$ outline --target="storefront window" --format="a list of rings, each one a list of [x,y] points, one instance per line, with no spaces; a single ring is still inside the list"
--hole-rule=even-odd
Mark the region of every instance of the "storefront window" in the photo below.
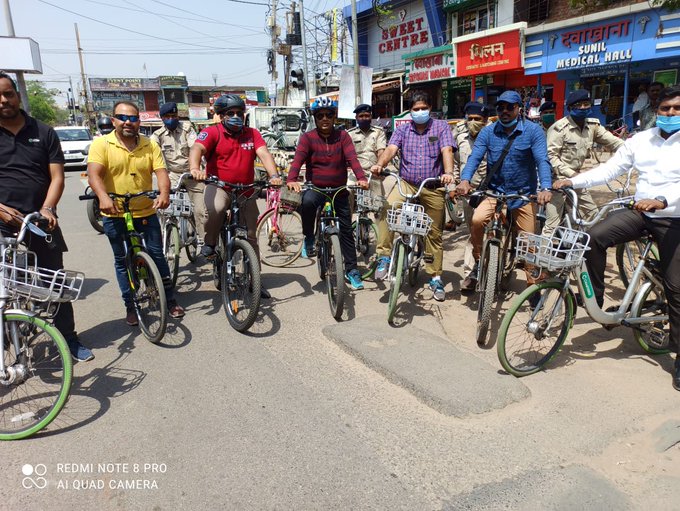
[[[458,26],[458,35],[465,35],[489,29],[494,27],[494,11],[495,5],[491,6],[491,11],[485,4],[484,6],[478,7],[459,13],[458,17],[459,21]]]

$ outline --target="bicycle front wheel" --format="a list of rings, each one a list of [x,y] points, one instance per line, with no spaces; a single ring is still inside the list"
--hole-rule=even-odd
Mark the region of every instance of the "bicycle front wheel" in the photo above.
[[[184,244],[185,252],[189,261],[192,263],[196,262],[198,251],[198,236],[194,218],[192,217],[183,220],[185,228],[185,240],[183,240]]]
[[[549,281],[531,286],[518,296],[506,314],[499,330],[497,342],[497,352],[500,363],[507,372],[517,377],[533,374],[539,371],[552,359],[564,342],[573,323],[575,308],[573,295],[563,288],[562,282]],[[537,305],[532,309],[532,303]]]
[[[232,254],[229,259],[225,258],[222,265],[221,274],[222,281],[221,286],[223,304],[227,318],[232,328],[239,332],[243,332],[250,328],[256,319],[260,304],[261,278],[257,256],[253,248],[247,241],[240,239],[233,240]]]
[[[393,261],[392,271],[389,276],[390,286],[388,304],[388,323],[392,324],[396,309],[397,301],[400,290],[404,272],[405,256],[405,246],[402,242],[397,242],[398,244],[396,261]]]
[[[172,222],[168,222],[165,226],[163,244],[164,252],[170,271],[170,280],[173,288],[175,287],[179,271],[180,247],[180,239],[178,225]]]
[[[57,329],[42,319],[22,313],[3,313],[4,329],[4,340],[3,355],[6,373],[0,376],[0,440],[14,440],[29,437],[44,428],[53,421],[66,403],[72,383],[72,359],[66,341]],[[15,351],[18,342],[19,352]]]
[[[99,201],[97,197],[87,201],[87,212],[88,220],[91,225],[96,231],[100,233],[104,233],[104,229],[103,225],[101,212],[99,206]]]
[[[156,265],[148,253],[141,251],[133,256],[132,278],[130,283],[140,327],[145,337],[152,343],[159,343],[166,332],[168,310],[165,291],[160,273]]]
[[[343,313],[344,302],[346,293],[346,289],[344,275],[344,264],[341,249],[340,241],[338,235],[332,234],[325,243],[326,247],[325,258],[326,256],[326,267],[325,278],[329,303],[332,315],[336,320],[340,319]]]
[[[295,261],[301,254],[304,238],[302,230],[302,220],[298,213],[284,207],[280,207],[265,214],[258,222],[256,231],[262,264],[274,267],[284,267]]]
[[[422,238],[419,237],[417,241],[416,248],[415,252],[410,253],[408,257],[408,271],[407,278],[408,282],[411,287],[415,287],[417,283],[417,279],[424,250],[424,244]]]
[[[492,309],[497,289],[499,262],[499,246],[493,243],[488,243],[484,255],[484,259],[482,263],[482,279],[479,283],[481,290],[479,296],[477,321],[476,336],[477,345],[482,346],[486,345]]]
[[[664,354],[669,353],[670,326],[668,320],[652,322],[636,326],[633,331],[635,339],[645,351],[651,354]],[[647,281],[640,290],[642,297],[635,309],[631,311],[631,318],[639,318],[659,316],[668,316],[669,312],[664,290],[662,286],[658,286],[651,281]]]
[[[361,275],[362,280],[369,278],[374,273],[376,266],[376,252],[378,235],[376,224],[369,218],[361,218],[353,222],[352,229],[355,234],[355,247],[357,251],[357,268]]]

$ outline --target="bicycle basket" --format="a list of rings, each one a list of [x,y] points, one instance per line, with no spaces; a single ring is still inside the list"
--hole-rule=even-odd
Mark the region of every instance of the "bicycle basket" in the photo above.
[[[184,191],[177,191],[170,194],[170,203],[167,209],[160,210],[161,214],[166,216],[189,217],[193,215],[193,206],[188,193]]]
[[[404,234],[413,234],[422,236],[426,236],[430,231],[433,220],[426,214],[422,205],[416,204],[403,203],[393,205],[391,209],[387,211],[387,222],[390,230]]]
[[[524,232],[518,233],[516,244],[516,253],[518,258],[523,260],[530,264],[549,271],[558,272],[578,266],[582,263],[589,243],[590,236],[584,232],[563,227],[557,227],[551,236],[545,236]]]
[[[34,301],[47,302],[70,302],[78,299],[84,281],[84,273],[66,270],[54,270],[38,267],[35,262],[37,257],[34,252],[16,249],[7,249],[3,254],[0,266],[6,289],[11,296],[20,296]]]
[[[302,193],[293,191],[284,186],[280,190],[280,201],[288,206],[297,207],[301,205],[302,199]]]
[[[387,202],[384,196],[372,194],[369,190],[357,189],[355,192],[356,203],[357,209],[362,209],[365,211],[380,213],[386,206]]]

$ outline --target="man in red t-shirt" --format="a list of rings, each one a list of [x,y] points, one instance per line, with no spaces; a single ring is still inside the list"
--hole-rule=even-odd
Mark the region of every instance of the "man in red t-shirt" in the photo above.
[[[192,176],[198,180],[205,180],[207,175],[215,176],[220,180],[236,184],[250,184],[254,182],[254,160],[259,158],[268,174],[272,185],[281,185],[282,181],[277,172],[276,165],[261,135],[256,129],[244,127],[245,103],[238,95],[222,95],[214,104],[215,113],[220,117],[221,122],[206,128],[200,133],[191,149],[189,160],[189,166]],[[207,216],[205,227],[205,243],[201,252],[206,258],[213,258],[220,228],[226,212],[230,206],[230,196],[226,191],[216,186],[206,186],[204,194]],[[248,232],[248,240],[259,255],[256,233],[256,226],[259,212],[255,199],[245,201],[242,211]],[[207,162],[205,171],[201,170],[201,160],[204,156]],[[268,298],[268,294],[263,288],[263,296]]]

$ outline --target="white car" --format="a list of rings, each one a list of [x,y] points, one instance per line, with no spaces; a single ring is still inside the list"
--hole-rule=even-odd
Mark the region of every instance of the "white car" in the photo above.
[[[56,127],[54,128],[60,140],[65,159],[65,168],[79,167],[83,167],[87,165],[87,160],[90,146],[92,142],[92,135],[86,127],[70,126],[64,127]]]

